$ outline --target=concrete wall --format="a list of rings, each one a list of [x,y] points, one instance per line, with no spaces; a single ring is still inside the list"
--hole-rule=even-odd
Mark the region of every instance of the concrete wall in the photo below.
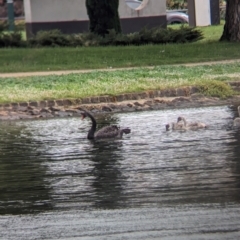
[[[219,8],[219,0],[188,0],[188,7],[189,21],[189,25],[194,27],[197,26],[205,26],[218,24],[220,23]]]
[[[85,0],[24,0],[26,28],[28,37],[40,30],[60,29],[63,33],[76,33],[88,31],[89,20],[85,4]],[[123,32],[126,33],[138,31],[144,27],[166,26],[166,0],[144,0],[140,7],[136,11],[128,7],[124,0],[119,0],[119,14]]]
[[[211,25],[210,7],[210,0],[195,0],[195,6],[196,22],[197,26],[207,26]]]

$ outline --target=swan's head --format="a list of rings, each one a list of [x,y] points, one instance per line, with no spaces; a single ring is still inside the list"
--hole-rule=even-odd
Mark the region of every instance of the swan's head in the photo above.
[[[88,116],[86,112],[82,112],[81,115],[81,119],[83,120]]]
[[[184,121],[185,120],[184,117],[179,116],[177,120],[177,122]]]
[[[166,124],[165,127],[166,127],[166,131],[170,131],[170,124]]]

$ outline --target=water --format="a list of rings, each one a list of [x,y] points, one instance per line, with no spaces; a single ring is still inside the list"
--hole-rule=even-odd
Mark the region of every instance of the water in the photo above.
[[[0,239],[105,239],[238,239],[240,235],[240,130],[232,127],[232,119],[238,115],[232,108],[222,106],[205,108],[138,112],[99,116],[97,120],[101,126],[107,123],[112,123],[131,128],[133,133],[124,136],[122,140],[92,142],[86,139],[87,131],[90,126],[90,121],[76,118],[7,122],[0,122]],[[191,120],[200,120],[210,125],[204,130],[181,132],[165,132],[165,124],[176,120],[179,115]]]

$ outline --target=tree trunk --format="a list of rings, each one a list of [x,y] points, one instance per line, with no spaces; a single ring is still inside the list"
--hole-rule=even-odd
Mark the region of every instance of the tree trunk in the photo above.
[[[115,33],[120,33],[121,31],[120,21],[118,12],[119,0],[86,0],[86,4],[88,16],[89,16],[90,24],[89,29],[90,27],[90,31],[102,36],[103,36],[108,33],[109,30],[113,29],[117,32]]]
[[[231,41],[240,42],[240,0],[227,0],[226,3],[226,10],[225,23],[223,33],[220,39],[220,41]]]

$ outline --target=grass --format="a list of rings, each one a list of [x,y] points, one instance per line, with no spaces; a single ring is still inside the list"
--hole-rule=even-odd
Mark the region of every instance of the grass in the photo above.
[[[54,75],[37,77],[5,78],[0,78],[0,103],[18,102],[55,99],[76,98],[105,95],[114,95],[131,92],[138,92],[151,90],[194,85],[199,87],[205,95],[221,97],[223,98],[233,95],[234,93],[225,81],[239,78],[240,74],[240,63],[223,64],[185,67],[186,66],[171,66],[171,64],[201,62],[232,59],[240,59],[239,43],[218,42],[223,30],[223,24],[220,25],[201,28],[206,38],[196,43],[186,44],[151,45],[139,46],[115,47],[91,47],[69,48],[1,49],[0,67],[0,72],[17,72],[88,69],[131,67],[139,67],[139,68],[128,70],[119,70],[107,72],[92,71],[88,73],[63,75],[59,76]],[[148,66],[154,66],[152,69],[146,68]]]
[[[201,66],[188,67],[182,66],[168,66],[154,67],[153,69],[143,68],[128,70],[120,70],[108,72],[93,71],[88,73],[63,75],[59,76],[53,75],[49,76],[16,78],[3,78],[0,82],[0,103],[16,102],[42,100],[73,98],[80,98],[92,96],[107,95],[114,95],[131,92],[138,92],[157,89],[164,89],[173,87],[188,86],[192,85],[199,86],[206,95],[222,97],[227,97],[232,95],[233,93],[229,86],[225,83],[225,80],[233,79],[240,75],[240,63],[232,63],[223,65]]]
[[[39,48],[5,49],[1,49],[0,67],[0,72],[4,73],[9,72],[49,71],[56,70],[92,69],[130,67],[157,66],[171,64],[194,62],[201,62],[231,59],[240,59],[239,43],[218,42],[223,30],[223,23],[222,25],[205,27],[201,28],[206,38],[198,42],[189,44],[177,44],[155,45],[134,46],[120,47],[90,47],[68,48]]]

